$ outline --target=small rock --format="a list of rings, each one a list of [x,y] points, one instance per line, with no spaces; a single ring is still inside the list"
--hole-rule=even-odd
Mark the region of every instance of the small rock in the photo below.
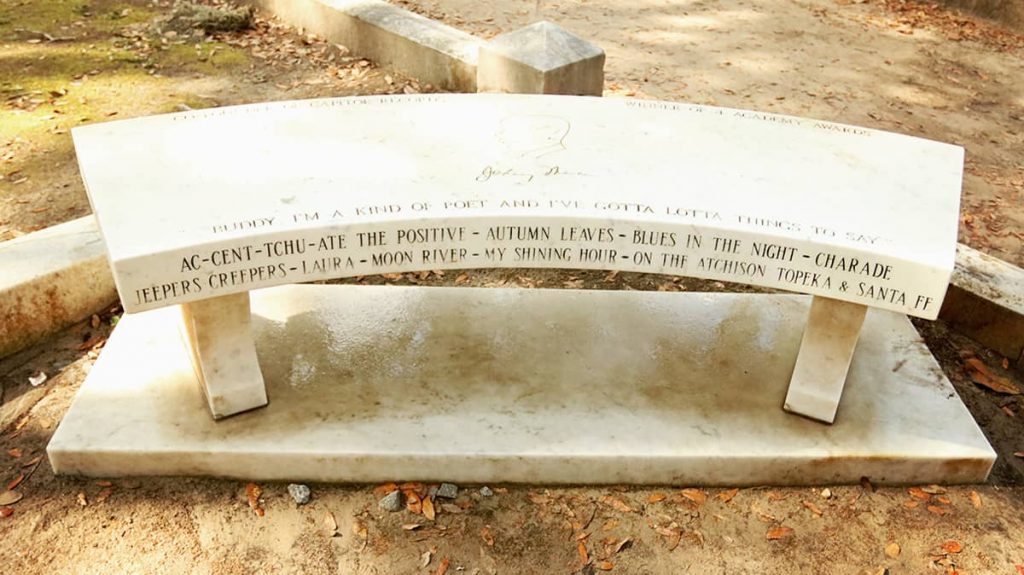
[[[458,488],[456,485],[449,483],[442,483],[437,489],[436,496],[441,498],[454,499],[458,496]]]
[[[288,492],[296,503],[298,505],[303,505],[309,502],[311,494],[311,490],[308,486],[300,484],[289,484],[287,488]]]
[[[390,493],[381,499],[378,505],[382,510],[390,512],[396,512],[401,511],[404,507],[404,498],[402,492],[399,490],[395,490]]]
[[[484,497],[492,497],[494,494],[493,490],[486,486],[483,486],[479,491],[480,495]]]
[[[824,499],[828,499],[832,497],[832,492],[827,487],[820,492],[820,496]]]

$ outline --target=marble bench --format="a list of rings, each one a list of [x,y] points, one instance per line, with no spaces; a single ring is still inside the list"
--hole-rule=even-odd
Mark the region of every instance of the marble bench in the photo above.
[[[268,400],[250,329],[249,291],[275,285],[386,273],[473,268],[544,268],[636,271],[741,283],[814,295],[784,406],[788,411],[832,423],[868,306],[928,319],[936,318],[954,265],[963,152],[958,146],[834,123],[762,113],[668,102],[552,96],[478,94],[362,97],[271,103],[197,111],[91,125],[72,131],[82,173],[105,243],[126,314],[175,305],[181,306],[185,338],[213,416],[217,419],[265,405]]]

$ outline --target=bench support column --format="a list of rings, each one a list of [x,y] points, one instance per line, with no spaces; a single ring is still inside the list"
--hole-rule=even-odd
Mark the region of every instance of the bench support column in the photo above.
[[[258,362],[250,322],[250,300],[247,292],[186,303],[180,306],[183,320],[182,334],[189,349],[194,369],[202,387],[213,417],[218,419],[263,406],[268,403],[265,386]]]
[[[852,358],[867,310],[864,305],[816,296],[812,300],[809,317],[802,339],[795,366],[784,405],[784,410],[831,424],[834,420]]]

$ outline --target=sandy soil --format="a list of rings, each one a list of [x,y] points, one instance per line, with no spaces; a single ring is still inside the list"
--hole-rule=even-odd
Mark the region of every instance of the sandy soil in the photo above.
[[[381,512],[374,486],[313,486],[313,501],[297,508],[281,484],[260,484],[262,517],[249,505],[246,482],[174,478],[88,479],[55,477],[43,456],[46,443],[99,352],[120,310],[115,308],[35,348],[0,361],[0,480],[22,499],[0,505],[0,573],[580,573],[887,573],[1024,574],[1024,461],[1013,454],[1024,449],[1024,399],[992,392],[972,383],[964,358],[979,357],[994,374],[1022,387],[1021,377],[1003,369],[1003,359],[935,322],[917,325],[1001,456],[989,485],[943,488],[920,486],[874,489],[870,484],[816,488],[691,489],[687,486],[575,488],[491,485],[495,496],[481,497],[478,486],[464,486],[458,500],[439,502],[434,521],[412,511]],[[608,51],[609,95],[625,94],[781,111],[879,127],[965,143],[971,157],[965,206],[986,208],[999,196],[1007,207],[966,227],[968,241],[989,241],[1001,256],[1020,252],[1019,238],[992,230],[1020,230],[1020,127],[1011,121],[1024,104],[1012,88],[1022,66],[1017,46],[1002,51],[988,36],[953,42],[926,23],[891,28],[902,16],[879,4],[787,3],[649,4],[592,2],[541,5],[541,14],[594,39]],[[199,44],[127,32],[167,14],[167,6],[107,1],[34,3],[0,0],[0,86],[6,103],[0,113],[0,234],[14,235],[88,212],[65,130],[80,122],[245,101],[423,89],[323,43],[263,21],[255,31],[215,35]],[[354,282],[438,285],[507,285],[528,288],[682,290],[733,289],[737,286],[644,275],[517,270],[373,277]],[[457,0],[421,4],[422,10],[483,36],[532,21],[533,3],[502,3],[500,11]],[[36,387],[28,381],[42,372],[49,378]]]
[[[487,39],[546,18],[602,47],[607,54],[605,96],[626,96],[683,101],[811,117],[903,133],[958,144],[967,149],[960,241],[1014,263],[1024,265],[1024,99],[1019,88],[1024,79],[1024,37],[980,20],[922,4],[892,0],[799,0],[790,2],[625,0],[513,0],[505,2],[480,2],[472,0],[394,0],[400,5]]]
[[[262,517],[249,506],[246,482],[180,478],[102,479],[55,477],[42,455],[48,440],[108,335],[117,308],[91,322],[74,327],[55,340],[0,361],[4,393],[0,416],[0,479],[21,482],[13,489],[23,496],[0,521],[0,564],[13,573],[438,573],[447,559],[447,573],[592,573],[607,569],[615,573],[886,573],[1019,574],[1024,562],[1024,461],[1012,454],[1024,448],[1024,399],[1001,395],[973,384],[962,359],[977,356],[996,374],[1024,387],[1020,377],[1001,368],[1001,358],[935,322],[919,324],[930,346],[1001,457],[989,485],[940,488],[925,486],[875,489],[869,484],[823,488],[757,488],[730,490],[686,486],[574,488],[491,485],[494,497],[481,497],[478,486],[464,486],[456,501],[438,500],[435,520],[408,510],[390,514],[377,508],[382,492],[373,486],[312,485],[313,501],[298,508],[281,484],[260,484]],[[352,282],[409,285],[517,286],[522,288],[683,290],[726,289],[733,287],[647,275],[516,270],[437,274],[427,273],[364,278]],[[34,388],[28,379],[43,371],[48,381]]]

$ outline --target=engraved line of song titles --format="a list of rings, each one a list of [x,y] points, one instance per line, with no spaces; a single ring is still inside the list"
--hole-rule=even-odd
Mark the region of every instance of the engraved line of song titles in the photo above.
[[[290,238],[244,243],[230,247],[184,255],[167,274],[179,278],[135,289],[135,300],[140,306],[200,294],[211,294],[241,287],[385,273],[397,270],[521,267],[556,267],[590,269],[617,269],[690,276],[786,288],[796,291],[816,290],[873,302],[881,302],[926,311],[934,303],[930,297],[910,294],[892,285],[895,275],[892,265],[866,258],[845,256],[820,247],[805,251],[781,241],[759,241],[721,231],[702,233],[665,230],[656,225],[451,225],[447,226],[379,224],[382,229],[362,229],[358,232],[310,233]]]

